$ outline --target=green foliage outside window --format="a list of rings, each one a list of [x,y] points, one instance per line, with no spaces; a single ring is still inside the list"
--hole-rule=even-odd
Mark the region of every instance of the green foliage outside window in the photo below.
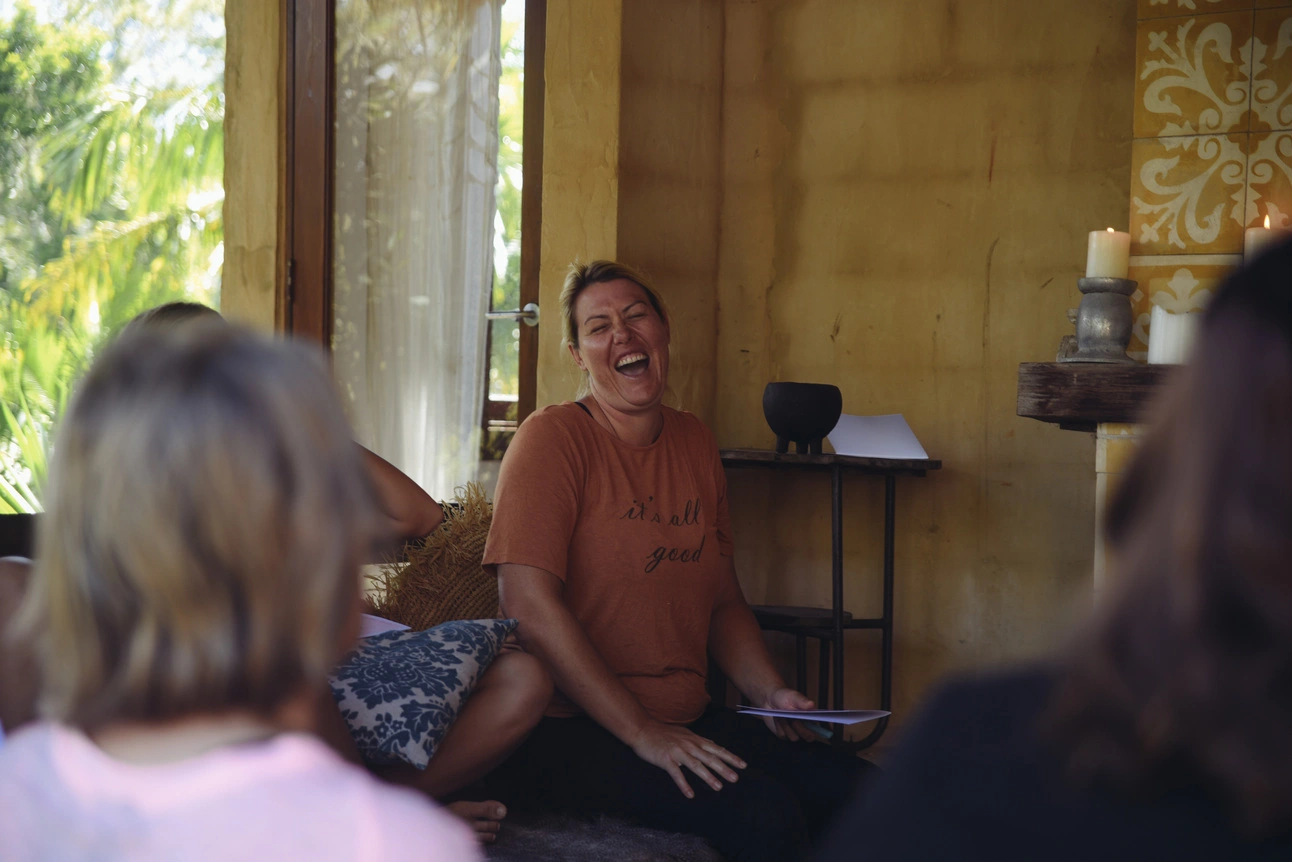
[[[498,180],[496,191],[497,213],[494,242],[495,272],[491,308],[498,310],[519,309],[521,200],[522,178],[524,29],[523,24],[524,4],[512,0],[504,6],[501,39],[501,75],[499,85],[499,121]],[[518,324],[512,321],[492,322],[489,395],[515,397],[518,393]]]
[[[44,20],[27,4],[0,5],[0,37],[0,513],[37,511],[54,427],[75,385],[99,349],[137,312],[168,301],[185,299],[217,305],[222,258],[223,148],[223,2],[216,0],[66,0]]]

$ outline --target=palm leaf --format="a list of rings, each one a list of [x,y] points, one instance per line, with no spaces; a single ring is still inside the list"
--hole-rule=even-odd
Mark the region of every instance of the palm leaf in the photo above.
[[[224,95],[216,86],[203,89],[180,88],[151,91],[112,89],[104,100],[42,142],[42,165],[47,183],[59,190],[52,204],[66,225],[73,225],[109,207],[129,219],[179,206],[190,191],[217,184],[222,181]]]

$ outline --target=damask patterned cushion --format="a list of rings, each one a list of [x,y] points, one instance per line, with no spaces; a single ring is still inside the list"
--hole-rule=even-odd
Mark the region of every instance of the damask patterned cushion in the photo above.
[[[382,765],[403,761],[424,770],[473,688],[517,624],[515,620],[457,620],[422,631],[395,631],[366,638],[330,675],[332,693],[362,756],[369,764]]]

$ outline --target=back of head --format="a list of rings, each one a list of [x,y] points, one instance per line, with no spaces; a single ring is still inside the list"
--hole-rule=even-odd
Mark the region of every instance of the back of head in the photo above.
[[[189,301],[175,301],[150,308],[140,313],[124,325],[119,337],[129,337],[144,331],[161,331],[171,329],[194,322],[212,322],[224,320],[219,312],[209,306]]]
[[[267,714],[308,684],[324,679],[358,610],[358,567],[376,524],[372,493],[320,358],[301,346],[271,342],[228,325],[194,325],[181,328],[135,331],[108,349],[84,380],[59,430],[37,542],[37,571],[22,622],[39,642],[44,678],[42,709],[46,716],[88,729],[119,721],[159,721],[195,714],[245,709]]]
[[[1106,519],[1111,586],[1093,626],[1075,643],[1056,702],[1056,717],[1078,773],[1138,783],[1181,768],[1204,780],[1232,805],[1239,820],[1252,828],[1292,823],[1292,529],[1292,243],[1273,250],[1239,272],[1219,291],[1205,317],[1193,360],[1159,404],[1151,432],[1128,471]]]

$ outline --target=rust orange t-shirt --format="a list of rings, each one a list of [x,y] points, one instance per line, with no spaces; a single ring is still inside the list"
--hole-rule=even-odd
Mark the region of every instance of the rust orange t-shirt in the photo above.
[[[538,410],[521,425],[504,458],[495,497],[494,518],[483,558],[487,568],[506,563],[534,566],[555,575],[564,582],[564,601],[608,665],[655,720],[687,724],[700,716],[709,700],[706,689],[708,628],[714,604],[726,577],[732,550],[725,478],[712,432],[692,414],[664,407],[662,432],[654,443],[642,447],[626,444],[596,422],[578,403],[570,402]],[[547,715],[572,716],[581,710],[558,692]]]

